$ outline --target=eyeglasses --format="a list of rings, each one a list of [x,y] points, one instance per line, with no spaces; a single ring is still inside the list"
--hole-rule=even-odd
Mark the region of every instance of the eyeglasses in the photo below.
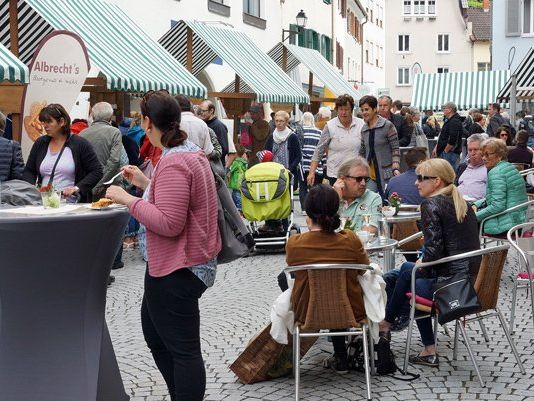
[[[427,176],[421,175],[417,175],[417,181],[421,182],[424,181],[431,179],[436,179],[439,177],[433,176]]]
[[[346,175],[345,178],[349,178],[354,180],[358,182],[365,181],[365,183],[369,182],[370,178],[369,176],[354,176]]]
[[[488,152],[484,153],[483,152],[482,156],[487,158],[488,157],[494,156],[496,153],[492,152],[493,153],[486,153]]]

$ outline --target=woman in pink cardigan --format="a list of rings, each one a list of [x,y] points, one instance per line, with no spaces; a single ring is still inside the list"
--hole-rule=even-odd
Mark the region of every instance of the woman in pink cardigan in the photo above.
[[[142,126],[153,146],[161,148],[163,152],[150,181],[136,166],[126,166],[122,174],[128,182],[145,190],[143,200],[131,195],[118,186],[110,186],[106,195],[117,203],[127,205],[130,212],[145,228],[146,235],[140,235],[139,241],[147,263],[144,294],[141,311],[142,326],[145,339],[157,365],[166,382],[173,401],[199,401],[203,399],[205,388],[205,370],[200,347],[200,320],[198,300],[204,291],[214,283],[216,268],[216,257],[221,247],[217,221],[217,196],[213,175],[206,157],[199,147],[187,140],[187,136],[180,128],[180,109],[175,99],[162,91],[146,93],[141,103]]]

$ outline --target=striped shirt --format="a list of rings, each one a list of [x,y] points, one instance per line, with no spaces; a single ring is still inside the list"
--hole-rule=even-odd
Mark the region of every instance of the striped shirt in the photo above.
[[[320,139],[322,131],[314,127],[310,126],[304,126],[303,129],[302,159],[302,165],[303,171],[307,173],[310,169],[312,157]],[[323,175],[323,169],[322,165],[326,158],[324,158],[319,164],[317,168],[315,173],[319,175]]]

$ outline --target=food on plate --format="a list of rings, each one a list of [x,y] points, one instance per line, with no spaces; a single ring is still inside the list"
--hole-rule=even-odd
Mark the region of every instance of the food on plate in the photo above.
[[[91,208],[98,209],[104,208],[109,206],[114,203],[111,199],[105,198],[101,198],[101,199],[91,204]]]
[[[39,137],[46,134],[43,124],[39,120],[39,114],[42,109],[47,105],[47,101],[45,100],[41,102],[33,102],[30,107],[29,115],[25,116],[23,120],[24,126],[26,130],[27,134],[31,140],[35,142]]]

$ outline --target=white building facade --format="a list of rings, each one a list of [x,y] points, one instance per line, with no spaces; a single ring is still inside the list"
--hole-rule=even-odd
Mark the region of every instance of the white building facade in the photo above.
[[[386,55],[385,59],[386,71],[386,86],[392,99],[398,99],[407,104],[411,101],[412,93],[413,77],[415,73],[441,73],[469,71],[473,71],[473,46],[470,39],[466,17],[467,0],[386,0],[385,5],[387,25],[386,34]]]
[[[360,83],[363,79],[362,86],[362,90],[368,89],[371,94],[378,95],[383,94],[386,86],[386,70],[385,66],[386,62],[385,58],[386,44],[386,25],[387,27],[385,8],[385,0],[364,0],[365,7],[368,17],[363,27],[364,48],[363,61],[363,73],[360,73]]]

